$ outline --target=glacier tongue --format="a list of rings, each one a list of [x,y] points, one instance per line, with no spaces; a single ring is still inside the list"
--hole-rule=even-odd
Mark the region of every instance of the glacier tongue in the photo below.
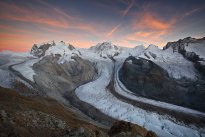
[[[200,133],[198,131],[196,127],[188,127],[184,125],[181,123],[175,123],[168,118],[170,117],[160,116],[159,114],[155,113],[148,112],[144,110],[127,103],[121,101],[111,94],[106,88],[108,84],[111,79],[111,76],[113,68],[112,63],[104,62],[100,61],[102,62],[98,62],[99,77],[97,80],[90,82],[87,84],[83,85],[76,89],[75,93],[81,100],[86,102],[94,106],[106,114],[117,119],[128,121],[134,123],[136,123],[150,130],[152,130],[157,133],[158,133],[158,136],[163,137],[178,137],[182,136],[193,137],[200,137]]]

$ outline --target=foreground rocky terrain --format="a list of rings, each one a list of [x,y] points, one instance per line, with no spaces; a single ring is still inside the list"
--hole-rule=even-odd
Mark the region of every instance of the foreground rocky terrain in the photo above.
[[[0,109],[1,107],[0,116],[0,137],[6,137],[10,136],[15,137],[40,137],[38,136],[45,137],[106,137],[110,136],[114,137],[120,136],[125,137],[130,136],[151,137],[156,137],[155,133],[147,131],[147,130],[137,125],[132,124],[128,122],[119,121],[114,123],[111,128],[99,127],[92,124],[84,117],[78,113],[75,112],[68,108],[68,109],[64,108],[61,104],[52,99],[41,97],[27,97],[21,96],[15,91],[8,89],[0,87]]]
[[[48,133],[51,136],[132,136],[138,135],[143,136],[178,137],[186,136],[189,137],[201,137],[205,136],[205,115],[204,111],[205,83],[204,71],[205,51],[205,38],[195,39],[190,37],[178,41],[168,43],[163,49],[159,49],[156,45],[151,45],[146,48],[142,46],[137,46],[133,48],[120,47],[108,42],[100,43],[87,49],[77,48],[70,44],[65,44],[63,41],[57,42],[52,41],[34,45],[29,53],[0,52],[0,79],[1,93],[1,104],[2,136],[7,136],[11,133],[16,136],[44,136]]]

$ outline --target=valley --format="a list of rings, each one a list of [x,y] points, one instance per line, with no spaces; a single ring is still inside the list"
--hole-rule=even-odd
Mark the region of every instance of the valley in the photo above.
[[[115,121],[124,121],[132,123],[151,131],[155,132],[158,137],[179,137],[183,136],[192,137],[201,137],[205,136],[205,115],[204,111],[205,83],[204,71],[203,69],[205,60],[203,51],[205,48],[205,38],[197,39],[189,37],[166,45],[163,50],[152,44],[146,48],[142,46],[138,46],[131,48],[120,47],[108,42],[100,43],[87,49],[83,48],[77,48],[72,45],[53,41],[40,44],[35,44],[29,53],[22,53],[0,52],[0,85],[3,92],[5,87],[16,91],[15,96],[33,99],[40,98],[52,100],[61,105],[66,111],[68,110],[77,115],[77,119],[85,121],[105,136],[108,136],[109,129]],[[42,115],[35,112],[28,113],[28,117],[31,115]],[[92,128],[90,134],[95,134]],[[47,106],[52,104],[46,101]],[[4,105],[0,110],[5,110]]]

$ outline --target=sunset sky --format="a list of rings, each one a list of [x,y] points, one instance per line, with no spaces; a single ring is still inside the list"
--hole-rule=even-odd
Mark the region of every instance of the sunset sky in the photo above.
[[[29,51],[34,43],[39,43],[52,40],[60,41],[62,40],[68,43],[70,43],[77,47],[89,47],[104,41],[110,41],[117,45],[122,46],[133,47],[142,44],[154,44],[163,47],[168,41],[173,41],[190,36],[198,38],[205,36],[205,0],[0,0],[0,50]]]

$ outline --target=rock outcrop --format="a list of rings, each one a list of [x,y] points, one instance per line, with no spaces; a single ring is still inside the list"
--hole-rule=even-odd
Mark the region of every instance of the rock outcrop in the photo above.
[[[45,56],[46,51],[51,47],[54,46],[56,46],[56,43],[54,41],[50,41],[52,42],[49,42],[41,44],[34,44],[32,48],[30,53],[34,56],[39,58]],[[59,45],[59,43],[65,46],[67,46],[68,49],[71,50],[71,51],[75,49],[75,47],[74,46],[70,44],[66,45],[65,42],[62,41],[58,43]]]
[[[63,63],[59,63],[59,59],[62,55],[55,55],[51,54],[51,55],[46,56],[41,60],[33,65],[33,68],[36,74],[35,76],[34,74],[34,80],[35,80],[38,87],[48,95],[53,97],[56,98],[56,95],[62,95],[67,92],[72,91],[77,87],[94,79],[97,74],[97,70],[96,70],[94,65],[90,61],[82,59],[77,55],[71,57],[72,61],[66,61]]]
[[[39,57],[41,57],[45,55],[46,50],[47,50],[50,48],[48,47],[55,46],[55,42],[54,41],[51,43],[47,43],[40,45],[34,44],[32,48],[30,53],[34,56]]]

